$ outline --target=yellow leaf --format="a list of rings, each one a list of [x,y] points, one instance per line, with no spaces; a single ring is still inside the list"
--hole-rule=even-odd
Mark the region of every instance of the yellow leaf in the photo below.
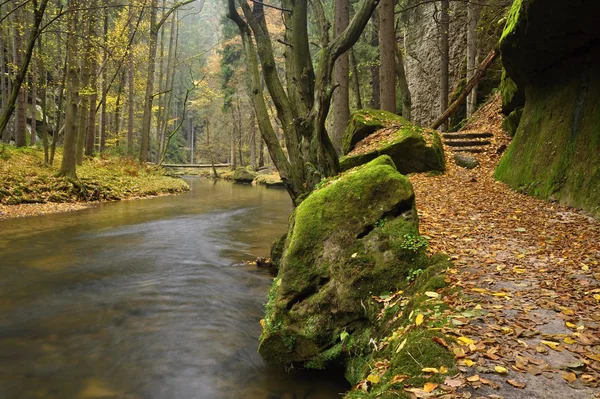
[[[577,326],[573,323],[567,321],[566,323],[565,321],[565,325],[570,328],[576,328]]]
[[[425,295],[431,298],[438,298],[439,296],[439,294],[435,292],[430,291],[426,291],[428,292],[425,292]]]
[[[480,380],[480,379],[479,375],[472,375],[474,376],[467,377],[467,381],[472,382],[476,382]]]
[[[564,340],[565,343],[568,344],[575,344],[576,342],[576,341],[569,337],[566,337]]]
[[[448,368],[444,366],[440,366],[439,371],[442,374],[446,374],[448,372]]]
[[[497,293],[493,293],[492,295],[498,297],[506,297],[510,295],[509,293],[503,292],[495,292]]]
[[[416,317],[415,322],[416,326],[420,326],[423,322],[424,318],[423,314],[419,313]]]
[[[424,367],[426,368],[422,368],[422,372],[427,373],[431,373],[435,374],[439,373],[439,370],[437,368],[429,367]]]
[[[475,341],[469,338],[462,336],[457,339],[462,345],[468,346],[470,345],[475,344]]]
[[[585,356],[593,360],[600,362],[600,354],[586,353]]]
[[[543,340],[541,340],[541,343],[549,347],[554,350],[557,350],[558,346],[559,348],[559,343],[551,341]]]
[[[424,385],[423,389],[426,393],[430,393],[435,390],[438,386],[439,385],[434,383],[428,382]]]
[[[367,380],[373,384],[377,384],[380,380],[380,376],[379,375],[371,374],[367,377]]]
[[[577,377],[576,377],[575,373],[571,372],[563,372],[562,375],[563,379],[568,382],[571,383],[575,381],[576,381]]]
[[[487,290],[483,288],[472,288],[472,292],[473,291],[481,293],[488,293],[488,290]]]
[[[502,366],[496,365],[494,369],[495,369],[496,372],[500,374],[504,374],[508,373],[508,370]]]
[[[462,362],[465,366],[470,367],[472,367],[474,363],[474,361],[470,359],[464,359]]]
[[[406,345],[407,339],[404,339],[400,345],[398,347],[396,351],[396,353],[399,353],[404,347]]]
[[[593,296],[596,301],[600,302],[600,294],[594,294],[594,296]]]

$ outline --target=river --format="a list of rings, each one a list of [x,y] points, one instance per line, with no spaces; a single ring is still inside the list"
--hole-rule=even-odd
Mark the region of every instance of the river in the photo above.
[[[285,190],[232,184],[228,182],[190,179],[191,192],[182,195],[103,204],[78,212],[0,221],[0,398],[141,398],[190,399],[195,398],[318,399],[337,398],[346,388],[339,379],[266,367],[257,353],[263,307],[271,279],[268,273],[242,263],[257,256],[266,256],[273,241],[285,231],[291,203]]]

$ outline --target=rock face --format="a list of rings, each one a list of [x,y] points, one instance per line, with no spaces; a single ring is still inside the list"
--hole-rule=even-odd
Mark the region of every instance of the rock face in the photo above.
[[[359,339],[368,335],[377,313],[368,302],[371,296],[403,287],[411,270],[422,267],[421,263],[428,261],[423,249],[423,239],[418,236],[418,222],[411,182],[396,170],[391,158],[385,156],[324,183],[304,200],[296,209],[290,220],[290,226],[284,243],[278,276],[274,281],[268,301],[259,352],[268,363],[302,363],[305,367],[322,368],[352,349]]]
[[[441,114],[439,101],[440,85],[441,56],[439,49],[439,25],[435,22],[439,20],[439,3],[411,0],[405,5],[409,10],[401,14],[404,25],[404,47],[406,52],[405,63],[406,73],[412,98],[412,121],[420,125],[429,125]],[[466,9],[466,2],[450,2],[450,53],[449,81],[451,92],[456,87],[466,69],[466,30],[467,26]]]
[[[460,154],[459,155],[458,153],[454,155],[454,158],[456,165],[467,169],[473,169],[479,165],[479,161],[475,158],[471,156]]]
[[[513,4],[501,41],[503,63],[508,75],[525,93],[525,105],[515,137],[501,161],[495,173],[496,178],[523,192],[542,198],[553,198],[562,203],[582,208],[595,214],[600,215],[600,122],[600,18],[600,3],[581,0],[516,0]]]
[[[343,141],[343,150],[352,150],[340,159],[340,166],[342,171],[367,163],[382,155],[387,155],[391,157],[399,172],[403,174],[416,173],[430,171],[443,171],[445,168],[443,148],[439,134],[435,130],[421,128],[407,121],[402,117],[383,111],[359,110],[352,116],[350,125],[345,134]]]
[[[231,179],[236,182],[239,183],[251,183],[255,179],[257,175],[255,173],[251,172],[245,168],[237,168],[232,175]]]

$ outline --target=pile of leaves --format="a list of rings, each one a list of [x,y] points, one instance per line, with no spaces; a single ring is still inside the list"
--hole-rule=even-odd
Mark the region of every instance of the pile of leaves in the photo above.
[[[493,171],[509,138],[502,130],[498,99],[487,105],[467,129],[493,132],[495,136],[491,150],[477,156],[481,166],[470,171],[455,166],[452,161],[452,148],[446,148],[448,171],[442,176],[414,175],[410,177],[415,188],[421,233],[429,238],[430,250],[444,252],[452,257],[455,267],[447,273],[451,287],[461,288],[442,298],[452,310],[451,326],[445,327],[444,332],[455,337],[459,346],[451,346],[461,374],[448,377],[444,383],[432,389],[430,385],[412,393],[412,397],[505,398],[600,398],[600,221],[578,210],[539,200],[515,192],[493,179]]]

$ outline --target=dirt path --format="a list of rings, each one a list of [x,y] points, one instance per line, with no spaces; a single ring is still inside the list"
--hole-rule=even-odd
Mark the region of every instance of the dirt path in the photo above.
[[[489,114],[488,125],[474,127],[495,132],[495,142],[490,153],[478,155],[481,165],[472,171],[455,167],[449,151],[448,172],[439,177],[411,176],[416,191],[421,233],[429,237],[432,250],[445,252],[453,258],[456,268],[450,271],[452,283],[463,291],[445,299],[464,316],[451,319],[455,327],[448,334],[467,338],[463,350],[455,352],[463,375],[455,379],[458,392],[446,397],[501,398],[600,398],[600,221],[578,211],[521,195],[494,181],[493,170],[500,157],[495,152],[507,139],[498,127],[497,118]]]

